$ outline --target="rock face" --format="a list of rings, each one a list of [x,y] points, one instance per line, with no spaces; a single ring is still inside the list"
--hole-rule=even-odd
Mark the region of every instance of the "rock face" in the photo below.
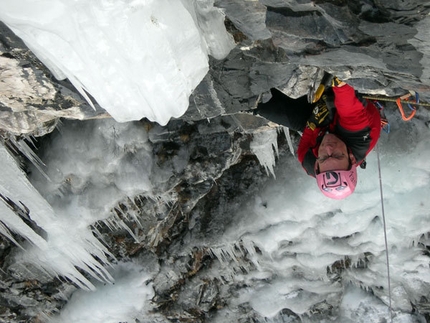
[[[312,85],[320,80],[323,69],[350,83],[361,93],[400,96],[412,89],[419,92],[423,101],[430,101],[430,34],[430,5],[418,0],[345,1],[341,0],[296,1],[278,0],[245,1],[241,0],[216,0],[215,5],[225,10],[227,27],[238,44],[224,60],[211,60],[210,71],[191,96],[189,110],[178,120],[173,120],[150,140],[161,167],[173,168],[173,158],[183,146],[187,146],[189,164],[175,178],[171,178],[160,190],[176,192],[176,208],[166,210],[158,207],[154,201],[143,199],[135,203],[140,209],[153,210],[148,226],[143,234],[148,237],[138,246],[124,230],[111,231],[101,223],[99,231],[117,259],[132,258],[170,264],[161,268],[154,282],[155,292],[154,303],[162,316],[159,321],[203,322],[210,321],[214,312],[224,307],[227,300],[236,288],[217,278],[208,279],[204,269],[217,270],[216,251],[203,248],[177,254],[173,259],[168,256],[169,250],[178,250],[191,232],[206,239],[230,225],[226,209],[234,208],[231,198],[253,193],[266,176],[249,147],[251,133],[257,129],[273,130],[263,120],[238,112],[252,109],[260,98],[267,101],[274,86],[293,98],[306,95]],[[108,117],[100,107],[94,111],[69,83],[56,81],[49,72],[4,25],[0,23],[0,126],[3,138],[33,136],[40,137],[52,132],[61,118],[82,120]],[[2,276],[0,315],[5,322],[39,322],[45,319],[40,313],[56,313],[75,289],[72,284],[47,277],[24,277],[9,261],[15,247],[7,240],[0,237]],[[228,254],[226,262],[232,262],[233,272],[253,270],[254,265],[247,257],[247,249],[237,244],[233,248],[241,263],[236,264]],[[334,318],[336,300],[330,299],[319,303],[311,309],[316,315]],[[244,321],[264,321],[262,317],[244,304],[237,308],[236,319]],[[274,319],[285,322],[302,322],[298,314],[285,310]],[[428,316],[428,300],[420,299],[412,307]],[[343,267],[334,263],[333,281]],[[281,156],[288,153],[287,145],[281,143]],[[119,209],[127,210],[127,205],[120,205]],[[205,174],[204,180],[194,174]],[[133,218],[125,218],[131,226]],[[149,127],[161,128],[156,123]],[[360,265],[366,266],[364,258]]]
[[[105,115],[105,111],[97,106],[95,110],[87,104],[85,100],[78,95],[71,84],[67,82],[57,82],[52,75],[26,47],[24,43],[11,32],[4,24],[0,22],[0,76],[2,83],[0,94],[0,127],[3,133],[18,136],[23,135],[42,136],[52,131],[60,118],[66,118],[83,120]]]
[[[186,121],[195,121],[250,109],[260,95],[267,95],[270,88],[277,87],[290,96],[296,98],[307,94],[310,85],[322,78],[322,69],[330,72],[347,81],[362,93],[395,96],[405,94],[409,90],[418,91],[424,101],[430,100],[429,41],[427,31],[430,25],[429,6],[419,1],[361,1],[353,4],[348,1],[261,1],[217,0],[215,5],[225,10],[227,27],[236,39],[237,46],[226,59],[220,61],[212,60],[210,72],[196,89],[190,99],[190,107],[182,119]],[[2,69],[2,79],[7,80],[0,91],[0,103],[2,108],[1,127],[4,131],[14,134],[42,135],[50,132],[58,118],[85,119],[97,117],[104,114],[101,108],[94,111],[73,89],[69,82],[57,82],[52,76],[11,32],[1,23],[0,28],[0,46]]]
[[[418,91],[426,102],[430,97],[428,62],[429,56],[428,52],[429,40],[425,33],[430,23],[428,6],[417,2],[377,4],[360,2],[354,4],[344,1],[317,1],[310,3],[275,1],[246,2],[236,1],[217,1],[217,5],[225,10],[231,32],[239,44],[224,61],[213,61],[210,72],[194,93],[187,113],[183,116],[183,120],[197,120],[202,116],[210,118],[219,113],[231,113],[252,108],[257,97],[263,94],[263,100],[270,88],[276,87],[291,97],[295,98],[308,94],[309,86],[322,77],[321,70],[325,70],[347,81],[361,93],[400,96],[411,90]],[[215,100],[213,93],[217,94]]]

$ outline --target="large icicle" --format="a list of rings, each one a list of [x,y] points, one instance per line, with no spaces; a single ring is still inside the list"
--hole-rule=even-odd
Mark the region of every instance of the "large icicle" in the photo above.
[[[86,93],[90,93],[101,106],[110,113],[115,120],[122,122],[146,118],[164,125],[173,117],[180,117],[188,108],[189,96],[208,71],[208,52],[218,58],[225,57],[234,45],[232,37],[225,30],[222,13],[211,4],[189,0],[178,1],[174,0],[140,1],[112,0],[89,1],[83,0],[68,1],[64,0],[33,1],[29,0],[5,0],[0,2],[0,20],[7,24],[27,45],[58,79],[68,78],[84,97],[93,105]]]
[[[103,263],[107,263],[106,255],[107,251],[103,246],[93,235],[88,227],[83,227],[71,222],[67,217],[62,217],[54,213],[53,209],[31,184],[16,162],[3,145],[0,145],[0,159],[2,166],[0,170],[0,193],[2,197],[0,204],[0,221],[5,225],[0,225],[0,232],[14,241],[9,231],[10,230],[22,236],[32,244],[16,256],[15,262],[24,264],[29,262],[49,272],[53,275],[60,275],[65,276],[82,288],[94,289],[93,284],[78,271],[77,266],[98,279],[104,281],[112,281],[112,277],[103,267]],[[46,240],[39,235],[23,221],[17,213],[19,209],[30,217],[46,234]],[[100,259],[101,263],[96,260],[94,256]]]
[[[271,174],[276,178],[274,170],[274,167],[276,163],[276,156],[278,156],[278,143],[277,145],[278,129],[276,128],[265,128],[263,130],[253,133],[253,140],[251,143],[250,147],[252,151],[257,157],[261,165],[264,166],[268,175]]]

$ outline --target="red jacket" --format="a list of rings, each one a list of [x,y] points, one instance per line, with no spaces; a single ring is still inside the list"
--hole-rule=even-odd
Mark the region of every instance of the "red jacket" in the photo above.
[[[347,84],[341,87],[333,87],[335,97],[334,102],[336,109],[336,113],[333,121],[329,126],[322,128],[317,128],[313,131],[306,126],[298,147],[298,159],[309,175],[315,176],[314,166],[318,153],[318,148],[324,134],[328,131],[335,134],[344,141],[355,157],[358,164],[361,164],[369,152],[374,148],[380,135],[381,127],[381,123],[380,114],[377,108],[369,101],[364,102],[365,105],[358,99],[353,88]]]

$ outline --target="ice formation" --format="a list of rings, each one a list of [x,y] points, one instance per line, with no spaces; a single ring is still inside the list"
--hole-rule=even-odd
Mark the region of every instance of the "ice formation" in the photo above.
[[[30,263],[54,276],[58,275],[67,277],[81,287],[87,289],[94,289],[94,285],[79,272],[76,267],[80,268],[99,280],[106,282],[113,282],[112,276],[103,267],[109,263],[110,253],[102,243],[94,236],[91,227],[95,222],[112,217],[112,211],[120,201],[141,193],[151,194],[151,177],[157,181],[159,177],[153,167],[151,149],[147,141],[147,132],[140,123],[118,123],[112,120],[80,122],[79,130],[74,126],[64,129],[44,156],[48,160],[43,172],[34,171],[31,184],[5,147],[1,146],[0,155],[3,166],[0,171],[0,193],[4,198],[1,204],[0,223],[0,232],[12,239],[9,229],[27,239],[32,244],[23,246],[22,252],[16,255],[15,262],[23,267]],[[39,228],[38,233],[29,227],[9,206],[22,209],[19,214],[30,217]],[[124,222],[118,221],[114,225],[123,227],[133,236],[133,232]]]
[[[128,1],[122,0],[113,2],[108,0],[90,2],[82,0],[74,1],[55,1],[5,0],[0,3],[0,20],[6,23],[27,45],[52,72],[59,79],[68,78],[84,97],[91,103],[88,93],[118,121],[122,122],[146,118],[164,125],[173,117],[180,117],[187,110],[189,96],[208,71],[208,53],[217,58],[225,57],[234,45],[232,38],[225,30],[222,12],[213,7],[213,1],[202,1],[186,0],[180,1],[168,0],[146,1],[140,0]]]
[[[14,258],[17,264],[22,263],[23,268],[29,262],[54,276],[61,275],[69,278],[80,287],[94,289],[93,284],[84,276],[80,273],[76,266],[86,271],[95,278],[105,281],[112,281],[112,277],[102,265],[108,263],[107,258],[108,251],[92,234],[84,222],[76,222],[61,213],[55,213],[53,209],[28,180],[26,176],[4,146],[0,146],[0,158],[2,165],[0,172],[0,192],[2,199],[0,206],[0,232],[7,236],[17,243],[12,237],[9,229],[27,239],[30,245],[21,246],[23,251]],[[43,231],[37,232],[27,225],[17,213],[32,219]],[[99,257],[97,261],[95,256]]]
[[[345,322],[355,322],[359,313],[362,322],[388,318],[386,289],[387,281],[376,156],[372,152],[368,158],[368,169],[359,172],[359,184],[354,195],[343,201],[329,201],[316,190],[314,180],[305,174],[294,157],[280,159],[274,169],[276,176],[255,197],[255,204],[245,200],[240,211],[231,215],[234,219],[225,234],[208,240],[189,241],[187,245],[209,247],[219,262],[219,268],[211,273],[233,283],[249,287],[237,290],[235,298],[228,300],[231,308],[248,302],[254,311],[274,322],[282,309],[289,308],[306,317],[309,308],[322,302],[340,302],[341,319]],[[38,201],[35,190],[31,190],[25,180],[20,179],[19,200],[31,210],[31,218],[53,238],[48,246],[46,240],[27,231],[20,231],[19,222],[6,224],[12,229],[25,236],[34,237],[34,243],[49,251],[61,251],[61,274],[74,275],[68,272],[73,262],[88,261],[88,254],[78,253],[75,260],[67,257],[85,247],[92,252],[99,249],[85,243],[90,237],[87,225],[110,215],[105,212],[123,197],[140,191],[150,194],[152,181],[162,182],[165,177],[151,161],[151,148],[147,140],[148,135],[140,123],[119,124],[111,120],[89,122],[74,128],[72,121],[53,142],[46,155],[47,175],[54,180],[48,185],[43,175],[32,176],[32,181],[52,205],[56,218],[46,218],[53,212],[45,202],[41,201],[45,214],[39,218],[36,213],[37,206],[26,203],[28,199]],[[389,135],[384,134],[380,141],[382,172],[385,197],[394,309],[396,318],[394,322],[411,323],[410,304],[404,300],[426,294],[430,285],[428,258],[421,253],[420,243],[429,243],[427,234],[430,230],[426,205],[429,193],[430,145],[428,128],[422,120],[416,119],[406,125],[391,115],[392,131]],[[97,294],[87,294],[89,305],[97,300],[100,307],[113,307],[110,296],[118,285],[118,294],[124,289],[123,283],[104,288],[109,291],[104,298]],[[63,316],[70,323],[79,322],[79,315],[85,316],[85,307],[70,305],[74,311]],[[33,247],[27,251],[35,255],[33,259],[25,252],[16,260],[32,260],[37,264],[42,255]],[[19,170],[16,165],[5,170],[1,177],[14,176],[19,179]],[[264,139],[275,159],[274,137],[267,135]],[[65,232],[60,227],[76,227],[72,239],[64,240]],[[225,322],[225,309],[219,312],[217,322]],[[100,273],[109,279],[117,277],[114,266],[113,273]],[[11,188],[4,185],[3,194],[15,195]],[[123,312],[119,302],[117,310],[124,318],[133,314]],[[340,274],[343,286],[330,278]],[[7,155],[2,154],[3,165],[9,165]],[[102,199],[106,195],[112,204],[105,204]],[[130,280],[131,285],[138,275],[132,274]],[[123,183],[113,190],[115,182]],[[375,295],[363,292],[371,289]],[[344,269],[339,272],[336,266],[340,266]],[[243,261],[247,257],[252,264]],[[257,149],[264,150],[262,144]]]
[[[228,264],[225,257],[236,258],[235,262],[240,262],[243,255],[225,251],[239,243],[249,249],[242,254],[252,255],[252,261],[257,264],[258,271],[242,276],[244,284],[253,284],[253,289],[243,289],[236,301],[240,303],[250,302],[253,308],[263,316],[276,321],[276,315],[284,308],[292,309],[296,313],[305,313],[306,309],[326,299],[330,304],[332,295],[338,295],[340,286],[329,278],[337,275],[336,265],[342,267],[342,281],[365,290],[371,289],[385,305],[367,295],[362,301],[356,298],[363,295],[352,288],[344,294],[345,302],[340,306],[353,307],[361,313],[360,322],[366,322],[381,317],[390,317],[387,306],[389,302],[387,272],[378,177],[377,154],[373,151],[368,157],[367,169],[359,171],[359,182],[356,193],[347,200],[334,202],[326,199],[316,191],[314,178],[302,176],[303,171],[294,159],[283,159],[276,169],[276,180],[271,181],[259,194],[258,199],[262,202],[251,205],[239,212],[236,221],[219,240],[226,243],[217,245],[216,256],[220,258],[220,262]],[[392,130],[390,134],[382,134],[379,144],[386,214],[391,277],[392,303],[397,322],[413,322],[412,318],[399,313],[412,312],[411,304],[407,299],[426,295],[430,284],[430,274],[428,260],[423,254],[422,244],[427,244],[430,227],[428,220],[427,197],[430,193],[430,150],[429,129],[422,120],[414,120],[409,123],[403,123],[395,112],[390,112]],[[270,284],[255,284],[263,273],[272,279]],[[356,315],[348,311],[344,318],[346,322],[356,319]],[[348,305],[348,295],[354,295],[354,305]],[[421,110],[421,118],[427,120],[429,113]],[[374,307],[367,313],[363,312],[372,302]],[[260,254],[255,254],[254,248],[259,250]]]
[[[223,235],[207,241],[190,239],[186,247],[208,247],[219,260],[219,269],[211,272],[246,288],[238,289],[228,302],[231,309],[246,303],[268,321],[274,321],[281,310],[287,307],[304,316],[309,308],[324,301],[340,303],[342,322],[379,321],[387,318],[387,279],[377,171],[375,154],[369,154],[367,171],[360,171],[358,188],[354,195],[343,201],[328,201],[316,190],[314,180],[305,174],[295,158],[284,158],[275,169],[277,130],[256,133],[251,147],[268,173],[276,175],[255,197],[255,202],[239,201],[244,207],[231,216],[234,220]],[[78,292],[59,319],[71,323],[89,320],[85,313],[91,308],[111,309],[98,313],[99,322],[108,322],[110,316],[117,320],[131,320],[145,312],[152,291],[146,285],[151,274],[132,264],[105,269],[109,253],[88,228],[94,222],[107,219],[113,207],[125,197],[143,193],[151,195],[152,181],[161,182],[171,174],[162,174],[154,164],[146,133],[140,123],[119,124],[111,120],[66,128],[46,154],[47,175],[51,182],[39,173],[32,178],[35,190],[4,147],[0,147],[0,190],[3,200],[0,204],[0,232],[13,240],[10,230],[29,240],[15,256],[16,264],[24,266],[30,262],[54,275],[66,276],[81,287],[89,289],[99,288],[101,293]],[[87,91],[119,121],[146,118],[165,124],[171,117],[182,115],[188,105],[188,96],[207,71],[207,53],[221,58],[230,48],[229,39],[220,23],[220,13],[211,7],[211,2],[195,1],[115,1],[101,0],[89,3],[84,1],[43,1],[5,0],[0,3],[0,19],[9,25],[59,78],[68,77],[83,95]],[[419,244],[429,245],[428,197],[430,193],[430,150],[429,129],[422,120],[429,120],[429,115],[424,111],[422,116],[407,125],[393,122],[392,133],[380,139],[393,293],[393,306],[398,323],[412,322],[410,304],[404,300],[428,295],[430,280],[428,257],[423,255]],[[105,285],[91,282],[80,274],[77,266],[101,281],[118,280],[117,285]],[[237,274],[229,261],[242,268],[245,254],[256,268],[245,267],[246,274]],[[225,322],[229,308],[225,307],[213,321]],[[31,218],[38,228],[31,228],[15,212]],[[330,275],[338,275],[347,286],[340,286]],[[121,302],[114,302],[116,295],[123,295]],[[134,303],[137,294],[143,301]],[[336,264],[344,267],[336,273]],[[375,296],[364,292],[371,288]]]
[[[94,293],[81,290],[76,292],[72,297],[66,306],[58,316],[50,319],[51,323],[95,322],[105,323],[134,322],[136,317],[145,317],[150,309],[150,300],[154,295],[152,284],[150,282],[151,274],[140,270],[141,266],[131,263],[120,263],[112,267],[115,280],[115,285],[108,285],[100,283],[96,284],[97,289]]]
[[[278,154],[278,145],[277,141],[278,137],[278,128],[264,129],[264,130],[253,133],[253,140],[250,146],[251,150],[257,157],[260,163],[265,169],[268,175],[270,174],[275,177],[274,167],[276,164],[276,158]]]

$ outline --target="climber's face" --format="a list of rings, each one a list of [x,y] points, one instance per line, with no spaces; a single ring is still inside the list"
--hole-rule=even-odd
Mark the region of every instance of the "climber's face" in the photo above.
[[[351,165],[355,163],[355,159],[353,155],[349,153],[345,143],[335,135],[329,133],[324,136],[318,150],[318,157],[316,162],[317,169],[319,173],[332,170],[346,170],[350,169]]]

